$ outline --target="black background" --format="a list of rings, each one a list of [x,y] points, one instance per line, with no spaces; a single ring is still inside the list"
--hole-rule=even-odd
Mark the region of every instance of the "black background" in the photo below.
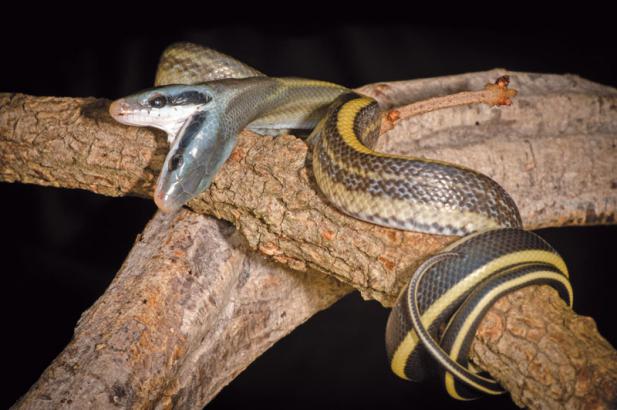
[[[17,21],[15,26],[3,26],[0,89],[37,95],[120,97],[151,85],[159,53],[172,41],[193,41],[221,50],[273,76],[291,75],[327,80],[353,87],[367,83],[446,75],[502,67],[514,70],[576,74],[612,86],[617,86],[617,65],[612,27],[602,16],[582,14],[563,20],[550,14],[524,24],[517,19],[518,10],[492,14],[498,18],[410,24],[393,9],[388,25],[345,19],[335,22],[253,22],[246,15],[242,20],[193,19],[189,22],[162,13],[153,18],[91,20],[94,9],[85,17]],[[132,198],[108,198],[85,192],[0,182],[2,287],[5,353],[3,372],[8,378],[3,384],[0,407],[7,407],[23,394],[68,341],[79,315],[103,293],[139,233],[156,210],[151,201]],[[246,404],[274,408],[307,408],[321,406],[367,408],[399,408],[403,406],[472,408],[515,408],[508,396],[461,404],[446,397],[439,389],[400,381],[390,374],[384,351],[383,334],[388,311],[374,302],[362,302],[355,293],[318,315],[270,349],[216,397],[210,408],[237,408]],[[612,318],[617,304],[613,295],[617,233],[615,227],[547,229],[538,231],[563,255],[573,275],[576,311],[595,318],[601,332],[613,345],[617,343],[617,330]]]

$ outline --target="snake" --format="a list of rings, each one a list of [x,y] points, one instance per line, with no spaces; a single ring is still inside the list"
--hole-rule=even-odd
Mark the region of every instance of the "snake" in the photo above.
[[[573,299],[568,270],[563,258],[542,237],[523,229],[520,213],[513,199],[499,184],[486,175],[462,166],[437,160],[385,153],[373,150],[380,131],[382,110],[376,100],[340,85],[311,79],[269,77],[254,68],[218,51],[192,43],[175,43],[165,49],[160,59],[153,87],[113,101],[108,109],[112,117],[124,125],[156,127],[167,134],[170,146],[156,184],[154,201],[162,211],[173,212],[206,190],[235,147],[240,130],[247,129],[266,135],[278,135],[291,130],[308,134],[313,175],[317,186],[330,204],[344,214],[374,224],[396,229],[442,235],[454,235],[462,237],[412,270],[411,279],[401,291],[388,318],[385,334],[386,353],[392,370],[397,376],[411,381],[440,380],[451,397],[462,400],[504,393],[503,389],[496,380],[468,361],[470,346],[481,319],[497,299],[514,290],[534,284],[546,284],[553,287],[571,307]]]

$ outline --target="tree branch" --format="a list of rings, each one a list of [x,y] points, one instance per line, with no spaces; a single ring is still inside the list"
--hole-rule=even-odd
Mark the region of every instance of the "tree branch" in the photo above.
[[[614,409],[617,404],[617,352],[598,332],[595,323],[591,318],[578,316],[562,300],[554,289],[547,286],[534,286],[520,289],[498,300],[487,313],[477,331],[470,353],[470,359],[482,369],[486,370],[508,390],[517,406],[535,409]]]
[[[107,291],[80,319],[72,341],[45,371],[34,386],[14,407],[27,409],[38,408],[201,408],[222,388],[274,343],[318,311],[324,309],[349,292],[350,288],[323,274],[289,271],[245,250],[243,240],[231,225],[185,210],[173,215],[157,213],[141,235]]]
[[[504,109],[481,106],[456,107],[402,120],[395,129],[384,135],[379,148],[449,161],[471,167],[492,177],[510,193],[519,207],[527,229],[549,226],[614,223],[617,206],[617,132],[616,91],[576,77],[509,73],[513,84],[520,92],[513,105]],[[208,191],[189,204],[193,210],[231,221],[246,238],[251,247],[297,270],[315,269],[334,276],[358,289],[365,298],[373,298],[390,306],[406,281],[406,269],[455,239],[382,228],[347,217],[329,206],[314,184],[305,164],[307,146],[294,136],[260,137],[245,132],[239,139],[238,145]],[[162,134],[143,128],[131,128],[115,123],[105,111],[108,101],[89,99],[37,98],[4,93],[0,98],[0,180],[85,189],[106,195],[129,195],[149,196],[167,150]],[[408,82],[375,85],[361,90],[375,96],[388,105],[469,89],[479,89],[506,72],[492,72]]]
[[[507,73],[520,93],[512,107],[503,110],[484,107],[458,107],[403,120],[381,140],[381,148],[446,160],[469,166],[493,177],[513,196],[528,227],[614,222],[617,205],[616,162],[617,130],[616,91],[572,76],[537,75],[496,71],[416,81],[368,86],[361,90],[378,98],[386,107],[443,94],[475,89]],[[243,133],[232,156],[216,178],[211,189],[189,204],[192,209],[232,221],[251,247],[297,270],[315,270],[327,273],[359,289],[363,296],[390,305],[408,278],[405,270],[456,238],[432,236],[377,227],[347,217],[332,209],[319,193],[305,167],[306,145],[291,135],[273,139]],[[150,196],[155,178],[161,166],[166,149],[163,136],[150,130],[123,127],[107,117],[105,100],[32,97],[12,94],[0,94],[0,180],[87,189],[101,194]],[[614,368],[607,366],[599,370],[587,359],[575,363],[571,378],[558,379],[561,387],[583,374],[601,379],[611,392],[596,400],[599,404],[614,400],[617,383]],[[517,385],[533,370],[527,361],[521,374],[500,373],[484,361],[492,345],[480,336],[486,319],[477,334],[473,358],[508,387]],[[526,401],[524,396],[534,389],[513,389],[515,402],[541,407],[548,402],[539,396]],[[160,391],[161,386],[155,382],[143,388],[130,388],[139,397]],[[55,380],[53,364],[38,384],[48,384]],[[184,391],[188,397],[200,391],[194,387],[182,390],[182,382],[176,391]],[[174,286],[161,290],[161,296],[172,297]],[[511,346],[515,351],[526,338],[513,339]],[[73,344],[84,338],[79,327]],[[610,349],[609,362],[615,363],[615,351]],[[179,354],[164,349],[169,359]],[[35,394],[38,383],[22,402]],[[593,328],[594,340],[603,341]],[[138,302],[127,297],[128,307]],[[74,357],[69,345],[64,354]],[[525,299],[530,306],[538,304],[532,299]],[[113,285],[107,293],[119,292]],[[99,321],[112,315],[109,311]],[[199,397],[211,397],[212,392]]]

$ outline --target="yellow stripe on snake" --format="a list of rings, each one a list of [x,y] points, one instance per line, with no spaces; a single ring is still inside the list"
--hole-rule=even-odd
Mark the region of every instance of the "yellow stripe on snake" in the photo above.
[[[312,149],[312,166],[316,183],[329,202],[342,212],[358,219],[393,228],[437,234],[459,235],[463,238],[427,260],[415,271],[408,286],[403,290],[390,314],[386,328],[386,348],[392,370],[402,378],[418,381],[430,376],[441,377],[448,393],[456,399],[475,398],[479,393],[497,394],[503,391],[495,380],[478,372],[468,361],[467,355],[477,327],[484,314],[494,301],[506,293],[531,284],[548,284],[556,288],[568,303],[572,304],[572,292],[565,263],[553,248],[535,234],[523,230],[517,207],[505,190],[489,177],[464,167],[439,161],[376,152],[372,149],[379,135],[381,111],[376,101],[338,85],[320,81],[292,78],[272,78],[222,53],[189,43],[179,43],[168,48],[161,57],[155,87],[115,101],[110,108],[111,115],[120,122],[131,125],[155,127],[166,131],[171,145],[156,186],[155,201],[164,212],[176,210],[206,189],[235,146],[237,135],[244,127],[266,134],[277,134],[290,129],[312,131],[308,139]]]

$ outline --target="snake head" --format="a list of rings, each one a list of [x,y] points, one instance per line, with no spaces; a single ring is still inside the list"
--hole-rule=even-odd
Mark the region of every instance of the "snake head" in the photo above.
[[[207,109],[207,105],[212,100],[211,96],[204,87],[184,85],[171,85],[167,86],[148,89],[112,102],[109,109],[110,115],[117,121],[123,124],[135,126],[149,126],[163,130],[168,134],[168,141],[171,143],[178,133],[181,127],[191,115],[197,111]]]
[[[160,129],[166,132],[171,146],[158,179],[154,197],[157,205],[162,211],[172,211],[177,209],[209,186],[213,175],[220,167],[218,155],[222,154],[216,146],[222,143],[219,139],[218,117],[216,113],[216,104],[213,100],[210,88],[205,85],[170,85],[145,90],[114,101],[109,108],[110,115],[118,122],[134,126],[148,126]]]
[[[209,187],[214,177],[230,154],[235,144],[237,134],[247,121],[232,120],[225,108],[229,105],[227,88],[206,83],[192,85],[171,85],[149,89],[115,101],[111,105],[109,110],[112,117],[121,123],[137,126],[149,126],[161,129],[168,133],[168,139],[171,145],[156,185],[154,197],[155,202],[160,209],[167,212],[176,210]]]
[[[185,121],[173,143],[167,156],[157,183],[154,198],[155,202],[160,209],[167,212],[176,210],[208,188],[216,174],[230,155],[236,143],[237,130],[225,126],[225,116],[214,110],[196,112]]]

